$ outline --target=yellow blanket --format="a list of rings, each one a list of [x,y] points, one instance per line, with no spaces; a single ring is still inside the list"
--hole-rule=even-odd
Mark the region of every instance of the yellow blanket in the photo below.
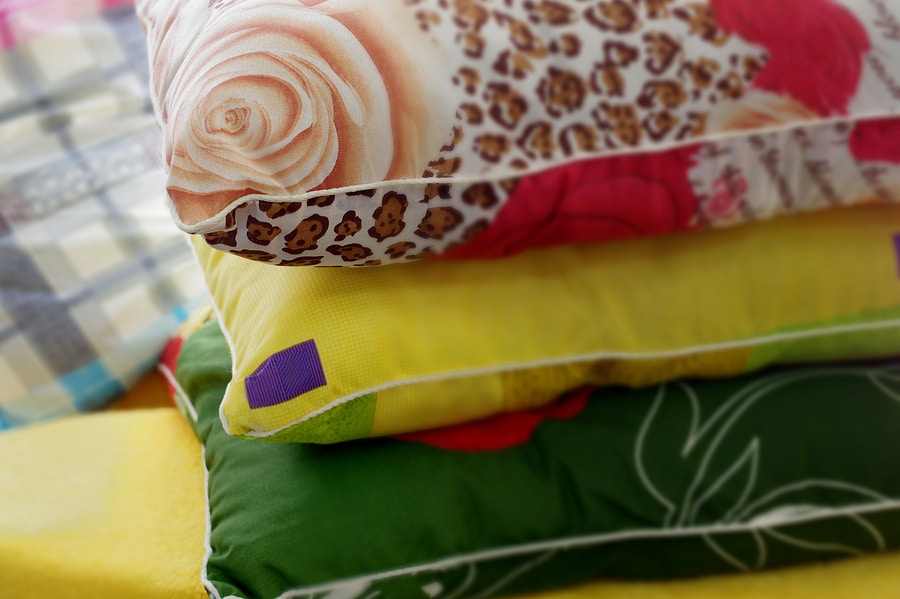
[[[141,599],[145,598],[200,599],[207,597],[199,580],[204,555],[205,499],[200,446],[176,409],[148,407],[167,404],[162,382],[152,376],[119,406],[125,410],[78,417],[0,434],[0,597],[14,599]],[[601,582],[563,591],[532,596],[528,599],[891,599],[900,598],[900,552],[774,572],[661,583],[623,583]]]
[[[204,485],[199,444],[182,416],[172,407],[82,416],[15,430],[0,437],[0,597],[12,599],[132,599],[168,597],[182,599],[206,597],[199,579],[204,552],[205,520]]]

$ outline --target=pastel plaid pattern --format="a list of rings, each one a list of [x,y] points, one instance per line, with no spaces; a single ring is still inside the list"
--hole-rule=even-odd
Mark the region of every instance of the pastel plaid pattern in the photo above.
[[[57,27],[76,22],[85,17],[91,17],[109,9],[134,4],[129,0],[85,0],[61,2],[57,0],[1,0],[0,5],[0,48],[7,49],[35,37],[53,32]]]
[[[147,61],[142,31],[132,6],[117,0],[0,0],[0,429],[105,406],[154,365],[166,341],[206,293],[188,245],[172,223],[164,198],[165,177],[161,166],[159,133],[149,100]]]

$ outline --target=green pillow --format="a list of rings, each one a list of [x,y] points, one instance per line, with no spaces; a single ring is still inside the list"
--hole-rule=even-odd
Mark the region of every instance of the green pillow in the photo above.
[[[540,410],[508,414],[454,428],[331,445],[253,443],[226,435],[217,413],[230,377],[230,356],[218,324],[212,320],[184,341],[174,370],[180,396],[204,446],[208,473],[209,547],[203,580],[214,597],[415,598],[485,597],[533,591],[598,578],[660,579],[763,569],[879,551],[900,546],[900,483],[895,462],[900,449],[900,362],[836,365],[773,370],[731,379],[680,382],[639,390],[616,388],[579,390]]]

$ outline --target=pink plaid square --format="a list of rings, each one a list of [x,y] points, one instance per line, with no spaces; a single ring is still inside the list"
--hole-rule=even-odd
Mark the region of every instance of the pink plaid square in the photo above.
[[[118,6],[133,4],[133,0],[0,0],[0,50],[6,50],[31,39],[51,32],[74,21],[95,15]]]

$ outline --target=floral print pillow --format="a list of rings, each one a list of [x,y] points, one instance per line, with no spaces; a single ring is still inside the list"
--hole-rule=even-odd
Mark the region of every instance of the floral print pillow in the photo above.
[[[888,67],[900,60],[900,9],[885,2],[842,0],[606,0],[586,3],[458,0],[143,0],[138,2],[150,49],[154,100],[164,131],[169,194],[178,224],[216,248],[270,264],[371,266],[439,256],[472,258],[513,254],[532,247],[598,241],[730,225],[792,212],[870,201],[895,201],[900,195],[900,157],[883,149],[900,107],[900,83]]]

